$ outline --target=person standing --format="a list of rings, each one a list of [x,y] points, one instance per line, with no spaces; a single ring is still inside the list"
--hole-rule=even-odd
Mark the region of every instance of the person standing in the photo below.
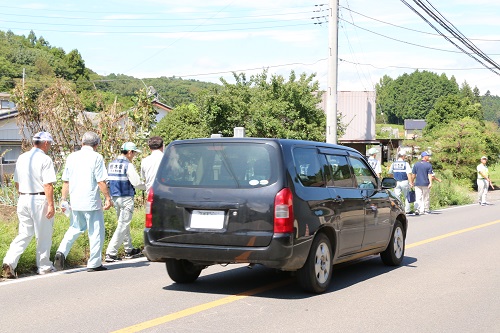
[[[71,205],[70,220],[71,224],[57,250],[54,260],[55,267],[59,270],[64,269],[66,258],[74,242],[88,229],[90,253],[86,268],[90,272],[107,270],[102,264],[102,252],[105,235],[104,217],[103,210],[109,209],[112,205],[111,197],[106,184],[107,173],[102,155],[95,151],[101,140],[95,132],[87,132],[82,136],[82,149],[68,155],[62,177],[63,183],[61,199],[61,206],[64,212],[68,204],[67,199],[69,194]],[[100,191],[104,196],[105,200],[104,207],[101,200]]]
[[[481,163],[477,166],[477,175],[478,197],[478,201],[481,206],[486,206],[487,202],[486,200],[488,191],[490,184],[493,188],[493,186],[489,177],[488,167],[486,166],[487,160],[488,160],[486,156],[482,156],[480,160]]]
[[[412,170],[409,164],[405,159],[406,155],[402,150],[398,154],[398,159],[392,163],[389,170],[389,174],[393,175],[397,182],[397,184],[394,190],[395,194],[399,199],[403,193],[404,199],[404,205],[405,213],[410,213],[410,203],[408,202],[407,195],[410,189],[410,186],[413,186],[412,179]]]
[[[56,271],[50,259],[50,251],[52,243],[53,226],[55,213],[53,193],[53,185],[56,181],[56,177],[52,159],[47,154],[53,142],[51,134],[47,132],[39,132],[32,137],[33,145],[32,149],[20,155],[16,163],[14,175],[15,186],[19,193],[17,208],[17,213],[19,221],[19,229],[18,234],[12,242],[3,260],[3,277],[13,279],[17,277],[16,268],[20,257],[25,251],[34,235],[36,239],[36,257],[37,273],[42,275]]]
[[[381,166],[379,161],[376,156],[379,151],[378,149],[374,148],[370,148],[368,151],[369,159],[368,157],[368,162],[375,172],[378,178],[380,178],[381,174]]]
[[[141,161],[141,176],[145,181],[146,193],[148,193],[153,184],[158,168],[163,156],[163,139],[158,136],[152,136],[148,141],[148,145],[152,153]]]
[[[146,188],[135,168],[132,161],[136,154],[141,152],[133,142],[125,142],[121,148],[121,155],[110,163],[108,167],[109,183],[110,191],[117,215],[118,219],[116,229],[107,247],[105,261],[110,263],[122,259],[118,257],[118,250],[123,242],[126,258],[132,258],[141,255],[141,250],[133,247],[130,232],[130,224],[133,216],[135,189],[145,190]]]
[[[432,186],[433,177],[433,172],[431,163],[429,161],[429,154],[425,151],[421,153],[421,160],[415,163],[412,169],[412,182],[415,187],[416,200],[414,205],[415,209],[415,215],[425,214],[430,212],[430,190]]]

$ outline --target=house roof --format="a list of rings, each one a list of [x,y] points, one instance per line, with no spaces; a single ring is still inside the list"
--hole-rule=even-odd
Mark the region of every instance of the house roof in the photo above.
[[[172,110],[173,108],[167,105],[156,100],[152,101],[153,102],[151,103],[155,106],[168,112]]]
[[[422,130],[424,129],[426,125],[426,121],[423,119],[407,119],[405,120],[404,121],[404,129],[407,130]]]
[[[16,109],[6,109],[1,111],[0,112],[0,120],[16,117],[18,114],[18,110]]]

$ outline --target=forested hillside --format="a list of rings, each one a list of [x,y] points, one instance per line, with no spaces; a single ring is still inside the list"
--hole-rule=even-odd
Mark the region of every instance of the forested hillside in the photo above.
[[[94,96],[89,92],[96,88],[100,91],[102,100],[107,103],[112,103],[116,96],[120,104],[125,107],[133,105],[132,97],[140,89],[151,86],[157,91],[161,102],[173,107],[180,104],[194,101],[195,96],[200,90],[216,85],[212,83],[164,77],[139,79],[121,74],[112,74],[105,76],[101,76],[85,66],[85,62],[78,50],[72,50],[68,53],[60,47],[53,46],[42,36],[37,37],[33,31],[27,37],[16,35],[10,31],[6,32],[0,30],[0,92],[11,92],[17,82],[22,81],[24,69],[25,84],[36,91],[40,91],[47,87],[57,77],[72,82],[76,85],[76,90],[81,96],[87,110],[92,111],[100,111]]]

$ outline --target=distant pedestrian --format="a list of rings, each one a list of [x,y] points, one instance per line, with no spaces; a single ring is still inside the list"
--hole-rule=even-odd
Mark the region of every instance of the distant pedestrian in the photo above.
[[[123,243],[125,251],[125,258],[132,258],[141,255],[141,249],[133,247],[130,231],[130,224],[133,216],[135,189],[145,190],[146,188],[135,168],[132,161],[136,154],[141,152],[133,142],[125,142],[121,148],[121,155],[110,163],[108,167],[109,183],[110,191],[117,215],[118,219],[116,229],[107,247],[105,262],[112,262],[122,259],[118,257],[118,249]]]
[[[47,132],[39,132],[32,137],[33,147],[28,151],[20,155],[16,163],[14,175],[15,186],[19,193],[19,197],[17,205],[17,213],[19,221],[19,229],[18,234],[12,242],[3,260],[3,277],[12,279],[17,277],[16,268],[20,257],[25,251],[34,235],[36,239],[36,262],[38,274],[46,274],[56,271],[50,259],[50,251],[52,243],[53,225],[55,211],[53,193],[53,185],[56,181],[56,177],[52,159],[47,154],[53,142],[51,134]]]
[[[396,187],[394,189],[395,195],[399,198],[401,198],[401,194],[403,195],[404,199],[403,198],[405,213],[410,213],[410,203],[408,202],[407,195],[410,189],[410,186],[413,186],[412,179],[412,170],[409,164],[405,159],[406,155],[404,151],[400,151],[398,154],[398,159],[392,163],[389,170],[389,174],[392,174],[395,179],[396,179],[397,183]]]
[[[488,160],[486,156],[482,156],[480,160],[481,162],[477,167],[477,175],[478,197],[478,201],[481,206],[487,206],[487,194],[490,185],[493,189],[493,186],[489,177],[489,173],[488,168],[486,165],[487,161]]]
[[[148,139],[148,145],[152,153],[141,161],[141,177],[144,179],[146,188],[146,193],[148,193],[153,184],[158,168],[163,156],[163,139],[158,136],[154,136]]]
[[[71,203],[70,226],[63,238],[56,252],[54,263],[58,270],[64,269],[66,258],[74,242],[88,229],[90,253],[86,268],[90,272],[106,270],[102,263],[102,252],[105,236],[104,216],[103,211],[113,206],[106,182],[108,176],[102,155],[95,151],[101,140],[95,132],[87,132],[82,136],[82,149],[68,155],[62,177],[63,183],[61,198],[61,207],[66,210],[68,194]],[[102,204],[100,195],[101,191],[105,199],[104,207]]]
[[[421,153],[421,160],[415,163],[412,169],[412,181],[415,187],[416,200],[414,205],[415,209],[415,215],[425,214],[430,212],[430,190],[432,186],[433,177],[432,179],[433,172],[431,163],[429,161],[429,154],[425,151]]]
[[[368,157],[368,162],[376,173],[377,177],[381,178],[381,166],[379,161],[376,156],[379,151],[378,149],[374,148],[370,148],[368,151],[369,159]]]

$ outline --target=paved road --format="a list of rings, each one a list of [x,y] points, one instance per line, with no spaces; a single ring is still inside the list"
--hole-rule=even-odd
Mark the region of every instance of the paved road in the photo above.
[[[304,294],[290,275],[259,267],[249,269],[240,265],[225,267],[217,266],[206,269],[196,283],[188,285],[176,285],[168,278],[163,264],[149,262],[142,258],[109,265],[109,271],[91,273],[81,270],[71,270],[44,276],[37,276],[0,283],[0,327],[3,332],[133,332],[142,330],[146,332],[334,332],[500,332],[500,202],[491,199],[492,205],[481,207],[477,204],[438,211],[432,215],[410,217],[406,256],[401,268],[385,267],[378,256],[335,268],[333,283],[327,292],[321,295]]]

